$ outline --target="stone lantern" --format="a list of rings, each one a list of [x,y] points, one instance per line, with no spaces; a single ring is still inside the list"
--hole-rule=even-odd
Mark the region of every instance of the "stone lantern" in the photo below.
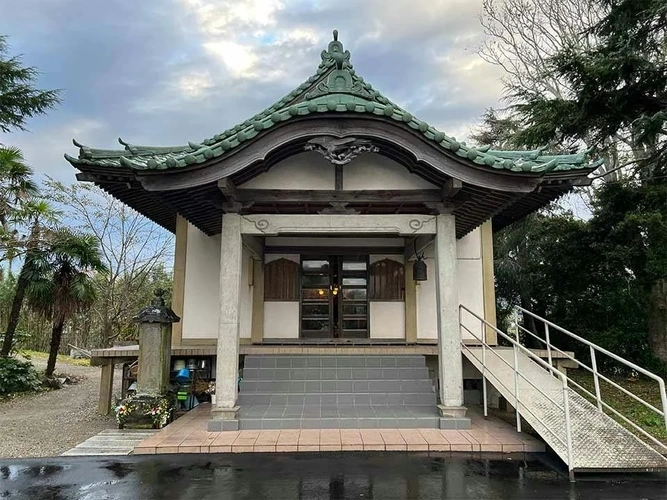
[[[136,395],[125,398],[120,404],[116,411],[118,422],[121,427],[134,428],[162,427],[169,419],[172,406],[172,396],[167,394],[169,383],[171,352],[171,325],[181,320],[170,308],[166,307],[163,296],[165,290],[157,289],[152,304],[141,310],[134,318],[139,325],[139,353]]]

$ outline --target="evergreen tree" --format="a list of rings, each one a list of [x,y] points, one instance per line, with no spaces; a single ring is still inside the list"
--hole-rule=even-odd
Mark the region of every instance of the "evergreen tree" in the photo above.
[[[564,48],[550,60],[550,71],[567,82],[570,92],[565,96],[551,96],[525,89],[519,96],[521,102],[515,106],[523,126],[516,136],[519,142],[529,146],[551,143],[570,144],[574,141],[584,141],[594,149],[594,153],[603,155],[612,148],[623,156],[629,174],[625,180],[604,185],[596,192],[590,229],[593,247],[596,251],[596,263],[586,271],[606,284],[597,291],[607,293],[600,298],[613,302],[616,295],[603,276],[614,276],[617,292],[622,287],[634,291],[623,306],[628,310],[640,311],[646,320],[632,324],[638,341],[646,331],[652,354],[667,364],[667,59],[666,54],[667,4],[664,0],[598,0],[607,14],[590,31],[595,44],[585,48],[573,44]]]
[[[0,132],[9,132],[13,129],[26,130],[26,119],[38,115],[43,114],[60,102],[60,90],[41,90],[36,87],[38,72],[36,68],[23,66],[20,56],[9,56],[9,50],[6,37],[0,34]]]

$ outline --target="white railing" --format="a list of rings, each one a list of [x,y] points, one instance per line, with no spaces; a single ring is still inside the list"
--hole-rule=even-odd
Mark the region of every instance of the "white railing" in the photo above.
[[[576,363],[579,367],[591,372],[594,380],[595,395],[567,376],[569,382],[591,398],[595,400],[599,411],[608,410],[621,419],[660,448],[667,453],[667,446],[634,422],[630,420],[603,400],[600,388],[600,380],[604,381],[652,411],[661,416],[667,429],[667,396],[664,379],[629,361],[531,312],[516,305],[514,318],[517,329],[517,341],[519,341],[518,330],[533,337],[546,346],[548,362],[549,366],[553,366],[552,352],[556,351],[562,356]],[[660,391],[662,410],[661,410],[602,374],[597,369],[597,353],[607,356],[628,368],[657,382]],[[553,345],[550,336],[552,328],[589,347],[591,360],[591,367]],[[517,317],[519,312],[530,316],[544,325],[545,338],[543,339],[520,324]]]
[[[487,389],[487,379],[489,375],[487,371],[487,352],[497,357],[500,361],[513,370],[514,378],[514,404],[516,413],[517,431],[521,433],[521,412],[529,413],[558,441],[566,448],[568,469],[570,480],[574,480],[574,467],[571,425],[569,406],[568,378],[549,363],[547,363],[517,341],[463,305],[459,305],[459,325],[478,341],[482,348],[482,368],[484,417],[488,416]],[[566,433],[565,438],[555,433],[549,426],[530,410],[528,406],[522,405],[520,397],[520,379],[524,380],[546,398],[557,408],[562,409]],[[521,352],[555,376],[560,379],[562,390],[562,402],[556,401],[541,388],[523,374],[519,367],[518,352]],[[512,345],[514,352],[513,363],[508,362],[491,346],[486,342],[484,334],[487,328],[491,329]],[[466,326],[462,319],[463,311],[480,321],[481,327],[481,337],[479,337]],[[497,383],[502,385],[510,392],[512,391],[496,377],[491,375]],[[461,342],[462,349],[472,352],[469,346]]]

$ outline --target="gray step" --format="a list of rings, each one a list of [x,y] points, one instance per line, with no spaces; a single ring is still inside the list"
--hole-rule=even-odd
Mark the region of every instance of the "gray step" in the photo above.
[[[403,406],[381,407],[366,405],[368,406],[341,406],[335,407],[257,406],[241,407],[240,429],[291,429],[352,428],[439,428],[439,417],[435,407],[425,407],[407,408]]]
[[[427,379],[429,375],[427,367],[392,367],[388,368],[378,367],[361,367],[357,368],[341,367],[289,368],[252,368],[246,367],[243,371],[243,380],[373,380],[394,380]]]
[[[433,417],[395,419],[385,418],[369,417],[367,418],[242,418],[239,422],[239,429],[244,430],[275,429],[358,429],[381,428],[389,429],[406,428],[439,428],[439,417]]]
[[[370,355],[364,356],[356,355],[254,355],[246,355],[244,363],[244,368],[279,368],[334,367],[348,368],[359,367],[425,367],[425,356],[404,355],[393,356],[389,355]]]
[[[76,447],[65,452],[60,456],[125,456],[131,454],[134,448],[110,448],[106,447],[102,448],[82,448]]]
[[[240,385],[240,394],[257,392],[268,393],[374,393],[401,392],[413,393],[428,392],[433,392],[433,384],[429,379],[415,380],[316,380],[296,381],[272,380],[257,381],[243,379]]]
[[[416,406],[425,405],[436,407],[436,394],[432,392],[414,393],[393,392],[372,394],[352,393],[331,393],[297,394],[267,392],[261,393],[240,393],[237,404],[241,406],[254,405],[314,405],[318,406],[357,405],[380,405],[384,406],[401,405],[412,405]]]

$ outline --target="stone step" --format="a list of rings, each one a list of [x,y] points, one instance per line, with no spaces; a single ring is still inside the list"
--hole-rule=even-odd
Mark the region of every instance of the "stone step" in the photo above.
[[[369,405],[316,407],[310,406],[256,406],[241,407],[241,429],[282,429],[357,428],[438,428],[440,421],[437,410],[434,406],[424,407],[386,406],[373,406]]]
[[[239,395],[238,402],[239,406],[250,405],[316,405],[320,406],[353,405],[380,405],[384,406],[399,405],[427,405],[435,407],[436,403],[436,396],[434,391],[417,393],[394,392],[378,393],[326,393],[302,394],[267,392],[243,393]]]
[[[275,429],[362,429],[383,428],[387,429],[406,428],[439,428],[439,417],[435,417],[409,418],[381,418],[377,417],[357,418],[242,418],[239,423],[239,429],[244,430]]]
[[[138,444],[145,439],[136,439],[116,440],[112,441],[94,440],[89,439],[77,445],[76,448],[81,449],[91,448],[100,449],[124,449],[128,448],[132,449]]]
[[[155,434],[158,430],[148,430],[120,429],[115,432],[111,433],[101,432],[91,438],[102,439],[145,439]]]
[[[262,380],[266,381],[275,380],[396,380],[429,379],[429,373],[427,367],[395,367],[391,368],[373,367],[365,367],[353,368],[347,367],[283,368],[253,368],[245,367],[242,376],[244,380]]]
[[[82,448],[76,447],[65,452],[60,456],[123,456],[130,455],[132,452],[134,447],[130,448],[110,448],[106,447],[102,448]]]
[[[149,435],[159,432],[158,430],[144,429],[106,429],[102,431],[96,436],[105,435],[117,435],[122,436],[133,435],[131,436],[138,435]]]
[[[98,456],[129,455],[136,446],[144,440],[154,435],[158,432],[157,430],[131,429],[106,429],[88,439],[62,454],[64,456]]]
[[[369,355],[365,356],[359,355],[246,355],[244,363],[244,368],[287,368],[328,367],[352,368],[359,367],[425,367],[425,356],[411,355]]]
[[[430,379],[412,380],[318,380],[295,381],[273,380],[256,381],[244,379],[240,385],[240,394],[257,392],[266,393],[295,393],[299,394],[312,393],[359,393],[368,394],[393,392],[416,393],[424,393],[433,392],[433,384]]]

